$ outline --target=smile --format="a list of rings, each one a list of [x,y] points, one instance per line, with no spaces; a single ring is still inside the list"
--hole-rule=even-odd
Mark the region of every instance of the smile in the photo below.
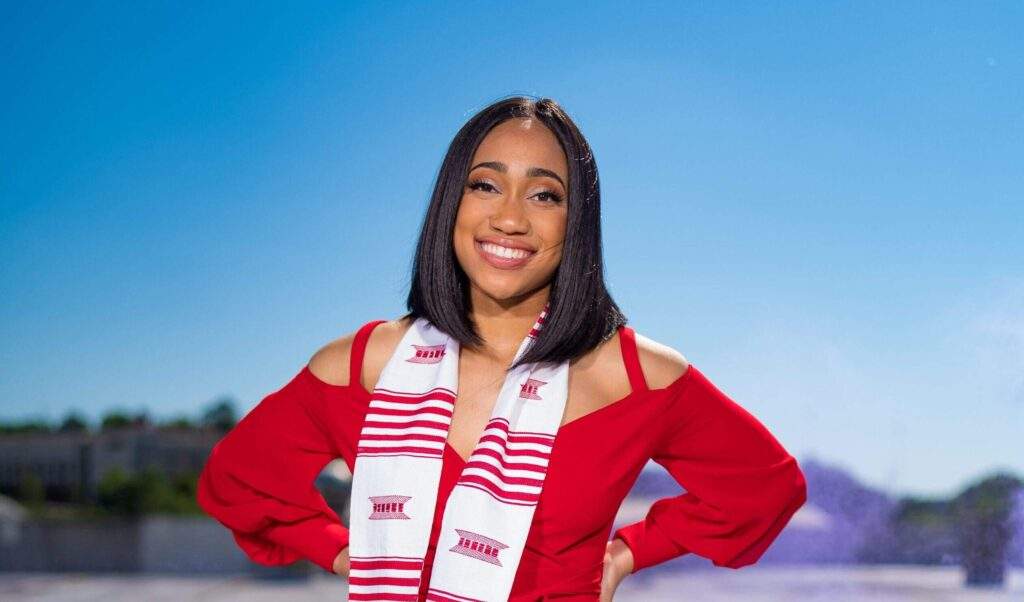
[[[501,269],[516,269],[526,264],[535,252],[522,249],[515,249],[487,242],[474,241],[474,246],[483,259],[492,266]]]

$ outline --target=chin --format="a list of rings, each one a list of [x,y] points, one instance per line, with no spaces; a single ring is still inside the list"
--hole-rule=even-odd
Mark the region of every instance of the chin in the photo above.
[[[499,279],[476,279],[470,278],[471,285],[477,292],[495,300],[502,301],[513,299],[525,293],[531,289],[523,282],[494,281]]]
[[[509,301],[521,296],[525,293],[526,289],[515,289],[497,288],[477,287],[480,293],[488,297],[497,301]]]

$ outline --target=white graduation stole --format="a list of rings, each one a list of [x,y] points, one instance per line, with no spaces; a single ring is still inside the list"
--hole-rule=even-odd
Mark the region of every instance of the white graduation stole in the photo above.
[[[421,317],[410,326],[385,367],[373,391],[360,436],[353,473],[350,513],[349,600],[416,600],[436,504],[443,457],[458,386],[459,343]],[[563,415],[568,389],[568,362],[521,365],[507,375],[488,422],[446,503],[426,599],[463,602],[508,600],[542,487],[555,437]],[[543,325],[548,310],[546,305],[514,357],[520,358]]]

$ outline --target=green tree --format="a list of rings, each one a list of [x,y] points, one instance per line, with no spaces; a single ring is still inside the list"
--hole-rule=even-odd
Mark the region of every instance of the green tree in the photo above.
[[[141,513],[141,503],[139,493],[132,484],[127,474],[120,468],[114,468],[104,474],[97,486],[97,503],[99,507],[112,514],[129,515],[136,515]]]
[[[18,498],[23,504],[32,509],[39,510],[45,503],[46,496],[45,491],[45,487],[41,478],[33,470],[23,470],[21,473],[18,486]]]
[[[64,417],[58,429],[61,432],[82,432],[88,430],[88,424],[84,416],[79,412],[72,410]]]
[[[152,424],[151,420],[147,411],[144,410],[137,413],[131,418],[131,422],[132,426],[137,427],[147,427]]]
[[[43,419],[30,419],[19,422],[0,423],[0,434],[31,433],[46,433],[53,431],[53,426],[47,421]]]
[[[138,516],[151,513],[192,514],[199,513],[200,509],[195,501],[195,495],[197,474],[192,473],[180,475],[171,479],[163,472],[153,467],[149,467],[135,475],[129,476],[119,468],[108,471],[104,476],[98,486],[98,505],[105,511],[111,514],[130,516]]]
[[[191,429],[196,428],[192,421],[192,420],[185,416],[181,416],[167,420],[159,425],[161,429]]]
[[[1013,508],[1015,494],[1022,486],[1021,479],[1005,474],[997,474],[969,487],[955,498],[953,503],[963,564],[966,572],[966,585],[1000,585],[1004,583],[1006,562],[1009,544],[1014,534],[1010,519]]]
[[[130,427],[132,420],[127,413],[117,410],[113,410],[105,414],[101,420],[101,429],[104,430]]]
[[[216,428],[222,432],[226,432],[233,428],[237,421],[237,415],[234,399],[228,396],[222,396],[211,402],[203,413],[201,421],[204,426]]]

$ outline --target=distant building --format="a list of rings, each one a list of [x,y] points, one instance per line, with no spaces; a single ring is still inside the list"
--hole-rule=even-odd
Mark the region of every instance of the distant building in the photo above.
[[[215,429],[171,428],[163,429],[151,426],[106,429],[100,432],[15,433],[0,435],[0,492],[16,492],[25,475],[32,474],[39,478],[47,492],[47,498],[95,500],[98,483],[109,470],[117,468],[132,476],[150,465],[170,476],[200,471],[213,447],[224,433]]]
[[[14,544],[20,540],[22,526],[28,514],[26,510],[15,500],[6,496],[0,495],[0,547],[9,546]]]

